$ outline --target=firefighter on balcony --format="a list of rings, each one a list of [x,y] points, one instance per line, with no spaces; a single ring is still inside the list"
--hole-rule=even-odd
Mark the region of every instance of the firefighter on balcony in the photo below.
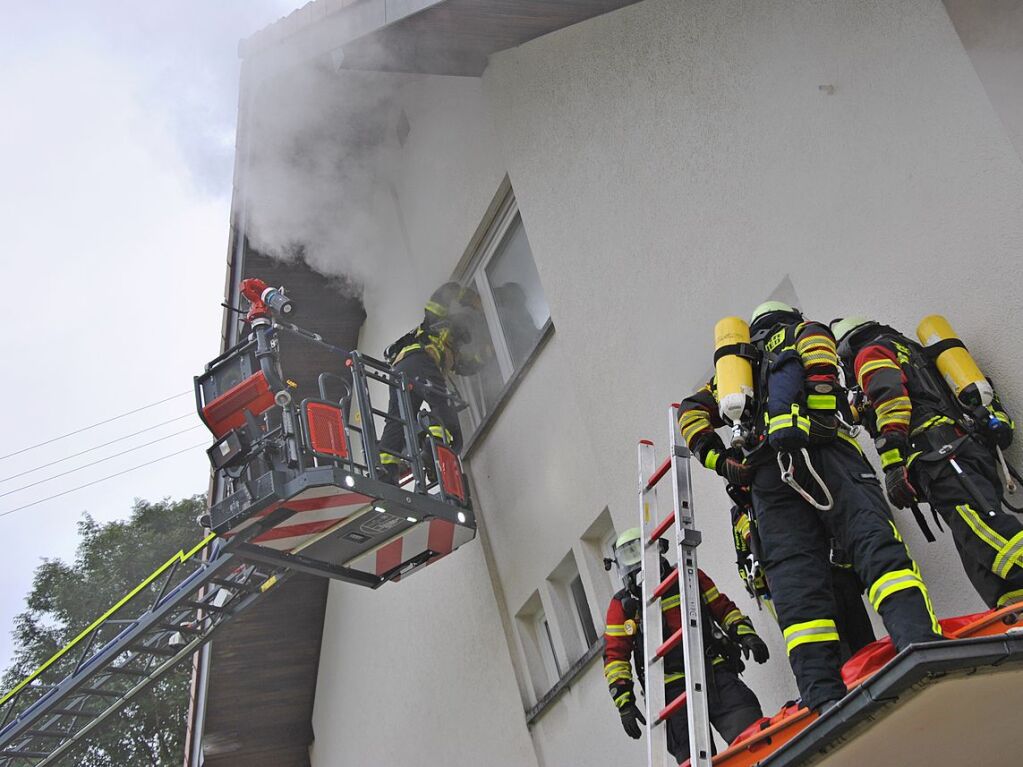
[[[727,596],[719,592],[712,580],[702,570],[698,572],[701,594],[705,647],[708,659],[709,713],[712,724],[727,742],[731,742],[748,726],[763,716],[757,696],[738,678],[744,667],[739,656],[752,657],[758,663],[765,663],[769,656],[768,648],[756,633],[750,622]],[[633,656],[640,685],[644,687],[641,594],[642,535],[639,528],[631,528],[620,535],[614,546],[613,560],[605,560],[606,566],[616,565],[625,587],[612,597],[607,613],[604,643],[604,671],[611,695],[627,734],[636,740],[641,737],[641,725],[646,723],[637,705],[632,672]],[[689,758],[688,716],[684,707],[666,722],[668,749],[680,765]],[[665,700],[671,702],[685,691],[684,663],[681,646],[677,646],[664,657]],[[681,627],[680,591],[677,582],[661,600],[663,636],[668,637]],[[661,561],[662,578],[667,576],[671,568],[662,556]]]
[[[398,371],[404,372],[412,385],[412,410],[417,413],[424,402],[429,405],[432,416],[429,432],[435,437],[445,439],[456,453],[461,450],[462,436],[456,408],[447,394],[451,374],[470,375],[478,372],[483,363],[482,354],[470,354],[467,349],[483,324],[479,295],[471,288],[449,281],[435,291],[426,305],[424,322],[385,349],[385,359]],[[403,425],[397,419],[400,412],[397,392],[392,388],[388,410],[388,418],[379,442],[380,460],[378,470],[381,480],[396,484],[400,475],[401,454],[404,447],[417,451],[421,446],[405,446]]]
[[[739,487],[750,487],[762,548],[767,580],[803,704],[819,712],[830,708],[848,692],[840,675],[840,644],[829,562],[831,538],[847,553],[860,580],[867,585],[870,603],[880,613],[898,651],[913,643],[942,638],[919,570],[895,527],[877,479],[858,444],[841,423],[851,419],[845,393],[838,380],[838,359],[833,337],[826,326],[804,320],[798,309],[772,300],[756,308],[749,328],[738,318],[727,318],[748,334],[745,339],[718,346],[717,361],[736,354],[750,365],[747,406],[731,407],[730,388],[719,393],[721,364],[711,382],[681,403],[679,428],[688,446],[701,463]],[[719,410],[719,396],[733,420],[733,448],[727,449],[715,429],[727,425]]]
[[[995,464],[1012,440],[1014,426],[992,387],[944,319],[935,315],[924,320],[918,333],[925,347],[890,327],[858,316],[832,322],[847,377],[858,382],[867,402],[863,419],[874,439],[881,460],[888,498],[897,508],[913,508],[917,500],[926,501],[949,528],[967,574],[982,599],[992,609],[1023,600],[1023,522],[1002,510],[1002,488]],[[955,384],[957,392],[947,387],[946,379]]]

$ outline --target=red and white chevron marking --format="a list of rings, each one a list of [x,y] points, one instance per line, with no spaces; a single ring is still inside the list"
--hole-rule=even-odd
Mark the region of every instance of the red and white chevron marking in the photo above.
[[[431,564],[474,538],[474,531],[441,519],[433,519],[425,522],[421,522],[405,530],[398,536],[384,545],[353,560],[350,565],[354,569],[381,576],[429,549],[438,554],[426,562]]]
[[[275,504],[248,519],[223,536],[229,539],[252,524],[282,507],[292,510],[296,513],[276,527],[254,538],[250,542],[280,551],[290,552],[313,536],[320,533],[350,517],[373,499],[335,486],[324,486],[309,489],[283,502]]]

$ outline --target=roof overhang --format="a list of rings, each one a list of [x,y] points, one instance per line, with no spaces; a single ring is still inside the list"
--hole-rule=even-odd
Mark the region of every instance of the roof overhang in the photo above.
[[[467,76],[481,76],[490,55],[579,22],[631,5],[640,0],[425,0],[317,0],[240,43],[240,55],[265,75],[274,75],[310,59],[328,56],[336,68]]]

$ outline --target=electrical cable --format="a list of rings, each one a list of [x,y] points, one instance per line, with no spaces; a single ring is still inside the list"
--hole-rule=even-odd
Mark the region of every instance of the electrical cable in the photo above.
[[[200,424],[191,427],[157,439],[111,455],[69,470],[33,482],[17,488],[0,493],[0,498],[22,491],[67,475],[136,451],[140,449],[193,430],[200,428]]]
[[[11,453],[0,456],[0,461],[39,447],[43,446],[97,427],[156,406],[192,393],[194,393],[190,390],[163,399],[106,419],[96,423],[20,449]]]
[[[190,412],[174,418],[167,420],[137,431],[64,457],[6,477],[0,478],[0,483],[29,474],[48,467],[122,441],[137,435],[148,432],[171,423],[193,416],[195,414]]]
[[[113,474],[100,478],[70,489],[0,513],[0,517],[4,517],[16,512],[71,493],[99,483],[137,470],[206,445],[207,443],[203,442],[178,451]]]

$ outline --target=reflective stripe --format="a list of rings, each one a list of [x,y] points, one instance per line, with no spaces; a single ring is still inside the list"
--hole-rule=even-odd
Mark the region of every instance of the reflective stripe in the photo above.
[[[709,416],[704,410],[697,408],[685,412],[680,416],[679,421],[682,437],[687,444],[700,432],[706,429],[712,429]]]
[[[968,504],[956,506],[956,510],[970,528],[982,541],[996,550],[1000,554],[1008,544],[1007,540],[996,531],[989,527],[975,510]],[[996,554],[995,564],[993,562],[992,569],[999,559]]]
[[[677,672],[679,673],[666,674],[663,682],[667,685],[673,682],[681,680],[685,678],[684,672]]]
[[[715,600],[720,597],[720,593],[716,586],[713,586],[708,589],[704,591],[702,595],[705,601],[709,603]]]
[[[838,437],[855,448],[860,455],[863,455],[863,449],[857,440],[842,429],[839,429],[838,433]]]
[[[901,569],[886,573],[876,580],[870,587],[868,597],[874,609],[878,610],[885,599],[900,591],[911,588],[916,588],[926,593],[923,581],[915,571],[907,569]]]
[[[862,365],[858,373],[857,379],[861,388],[864,388],[863,380],[866,375],[880,369],[889,368],[897,370],[901,370],[898,364],[888,359],[882,359],[880,360],[872,360]]]
[[[888,450],[880,454],[881,464],[883,469],[886,469],[890,466],[904,462],[901,449],[896,447]]]
[[[939,637],[943,635],[942,629],[934,611],[929,592],[923,582],[921,573],[918,566],[913,558],[900,533],[893,520],[889,519],[889,524],[892,530],[894,538],[903,545],[907,557],[912,563],[911,572],[915,574],[920,582],[919,587],[927,610],[931,620],[931,628],[933,633]]]
[[[996,606],[1001,608],[1014,603],[1023,601],[1023,589],[1018,589],[1006,593],[1000,596],[997,601]]]
[[[756,635],[756,632],[753,627],[746,623],[740,623],[736,630],[736,636],[752,635]]]
[[[768,433],[771,434],[777,431],[785,428],[796,427],[808,434],[810,430],[810,422],[808,417],[801,416],[798,404],[793,404],[789,413],[774,416],[769,419]]]
[[[614,637],[621,637],[628,636],[624,624],[609,624],[606,628],[605,633],[607,636]]]
[[[384,452],[380,452],[380,461],[381,465],[396,465],[400,463],[400,459],[392,454]]]
[[[428,429],[429,433],[436,438],[441,439],[446,439],[446,441],[451,442],[453,438],[451,432],[441,425],[430,425]]]
[[[822,409],[833,410],[837,408],[837,399],[835,395],[831,394],[811,394],[806,397],[807,406],[812,409]]]
[[[721,624],[723,628],[728,629],[736,622],[744,620],[745,617],[737,607],[727,613],[722,620]]]
[[[441,304],[438,303],[431,300],[426,303],[425,309],[439,317],[445,317],[448,312],[447,308]]]
[[[704,461],[704,466],[712,471],[716,471],[716,466],[722,454],[716,450],[709,450]]]
[[[942,415],[936,415],[928,419],[923,423],[919,425],[912,430],[911,435],[914,436],[934,426],[947,424],[952,426],[956,423],[951,419]]]
[[[617,681],[631,681],[632,677],[631,672],[631,664],[627,661],[619,661],[615,660],[606,664],[604,670],[604,674],[608,684],[612,684]]]
[[[666,612],[674,608],[680,607],[681,601],[681,595],[674,595],[669,597],[668,597],[661,600],[661,611]]]
[[[1023,531],[1019,531],[1000,551],[993,562],[992,569],[1000,578],[1007,578],[1014,564],[1023,567],[1023,559],[1021,559],[1021,553],[1023,553]]]
[[[897,425],[908,426],[911,418],[912,404],[908,396],[899,396],[875,406],[875,411],[877,423],[877,428],[882,429],[889,425]]]
[[[741,538],[747,538],[750,534],[750,521],[747,514],[743,513],[737,521],[734,528]]]
[[[631,691],[627,691],[614,699],[615,704],[617,708],[621,708],[630,702],[632,695]]]
[[[820,619],[794,624],[784,629],[783,633],[786,641],[787,654],[791,655],[792,651],[802,644],[839,641],[839,635],[835,622],[830,619]]]

